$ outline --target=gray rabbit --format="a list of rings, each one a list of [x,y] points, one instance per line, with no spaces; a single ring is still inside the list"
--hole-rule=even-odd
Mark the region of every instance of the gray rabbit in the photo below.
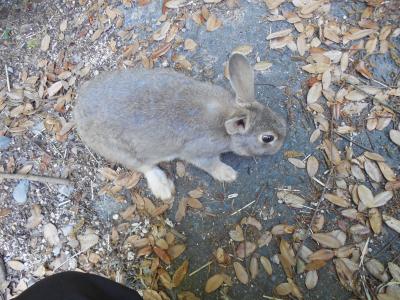
[[[74,115],[79,136],[93,150],[107,159],[143,173],[153,194],[164,201],[172,198],[175,192],[173,183],[157,165],[159,162],[177,159],[185,160],[209,173],[217,180],[231,182],[237,178],[236,170],[220,161],[220,154],[231,151],[240,155],[250,156],[276,153],[282,147],[286,134],[286,121],[270,109],[255,100],[253,68],[242,54],[233,54],[228,61],[230,82],[236,96],[221,87],[204,82],[200,82],[177,72],[159,69],[153,70],[122,70],[100,75],[82,87],[79,93]]]

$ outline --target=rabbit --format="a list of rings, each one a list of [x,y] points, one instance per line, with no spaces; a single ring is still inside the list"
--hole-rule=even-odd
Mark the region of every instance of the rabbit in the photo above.
[[[178,72],[164,69],[144,70],[127,69],[101,74],[78,90],[77,103],[74,109],[74,115],[77,131],[83,142],[90,148],[108,160],[121,164],[130,169],[142,172],[153,195],[164,201],[172,201],[175,193],[174,184],[156,164],[177,159],[184,160],[207,172],[218,181],[231,182],[237,178],[237,172],[231,167],[220,160],[220,153],[233,152],[242,156],[250,156],[276,153],[283,145],[286,134],[286,122],[284,118],[255,100],[254,81],[254,71],[245,56],[236,53],[230,56],[228,64],[230,83],[236,95],[219,86],[199,81]]]

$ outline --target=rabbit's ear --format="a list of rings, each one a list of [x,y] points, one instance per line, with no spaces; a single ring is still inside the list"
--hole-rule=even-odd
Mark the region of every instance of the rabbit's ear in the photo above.
[[[231,85],[234,90],[236,94],[236,99],[237,103],[241,105],[245,105],[251,103],[255,101],[254,90],[254,74],[253,70],[248,61],[243,55],[236,53],[230,57],[228,65],[230,79]]]
[[[229,135],[238,134],[243,134],[247,132],[249,128],[249,117],[248,115],[245,115],[241,116],[236,116],[231,118],[226,121],[225,122],[225,128],[227,132]]]

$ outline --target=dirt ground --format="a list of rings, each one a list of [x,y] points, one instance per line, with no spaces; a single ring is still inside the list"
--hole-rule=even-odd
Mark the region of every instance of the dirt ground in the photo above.
[[[0,1],[0,172],[17,176],[13,179],[0,179],[0,250],[6,269],[0,268],[0,290],[10,299],[43,277],[65,270],[77,270],[99,274],[137,289],[149,299],[400,299],[400,238],[400,131],[398,119],[400,111],[400,1],[280,1],[276,0],[170,1],[138,0],[25,1]],[[190,76],[230,88],[224,73],[225,62],[233,51],[244,53],[255,67],[257,99],[288,118],[289,129],[284,148],[273,156],[244,158],[227,152],[222,159],[240,173],[236,182],[222,185],[202,171],[182,161],[166,162],[161,166],[176,183],[175,202],[170,206],[153,198],[140,174],[106,162],[83,144],[76,133],[71,115],[79,86],[102,72],[123,68],[173,68]],[[55,184],[54,178],[70,181]],[[41,176],[37,181],[28,175]]]

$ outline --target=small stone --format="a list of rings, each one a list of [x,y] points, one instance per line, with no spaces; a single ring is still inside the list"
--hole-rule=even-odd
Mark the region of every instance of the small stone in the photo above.
[[[61,185],[58,190],[58,192],[68,198],[70,196],[74,189],[72,186],[62,185]]]
[[[21,205],[25,203],[27,200],[27,195],[29,187],[29,181],[25,180],[21,180],[14,189],[13,193],[13,197],[16,202]]]
[[[11,142],[11,138],[4,136],[0,136],[0,150],[7,150]]]

